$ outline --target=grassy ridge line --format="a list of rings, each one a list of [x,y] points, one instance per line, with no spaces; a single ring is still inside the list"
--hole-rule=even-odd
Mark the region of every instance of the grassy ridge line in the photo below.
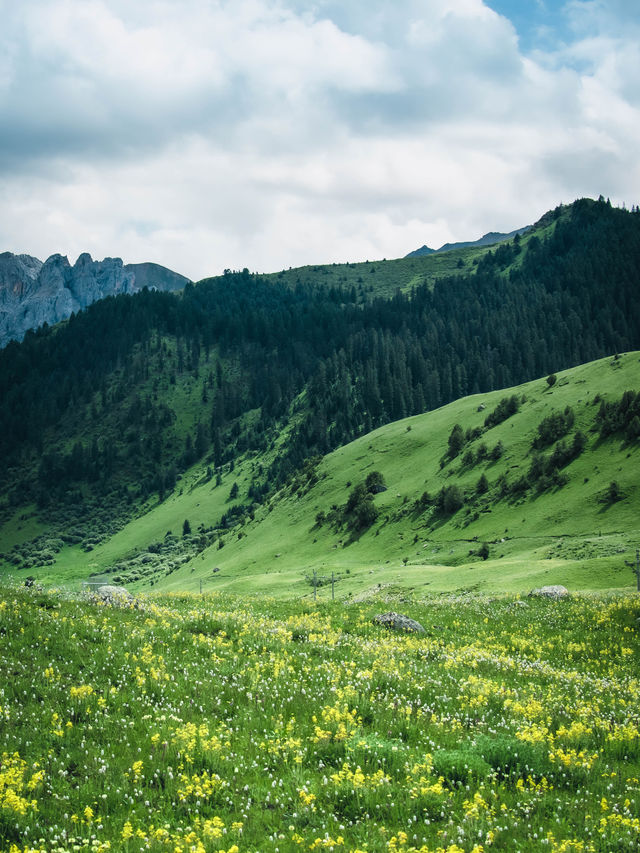
[[[300,283],[318,283],[328,289],[332,287],[345,288],[355,287],[363,301],[374,298],[391,298],[398,290],[406,292],[426,282],[434,283],[439,279],[471,272],[479,260],[489,252],[494,252],[501,243],[512,243],[513,239],[486,246],[471,246],[428,255],[369,261],[311,265],[270,273],[259,273],[259,277],[286,285],[293,288]],[[548,212],[520,238],[520,244],[524,251],[532,236],[542,240],[551,234],[555,223],[568,215],[569,209],[561,206],[557,210]],[[503,272],[507,276],[512,267],[519,267],[526,252],[522,251]]]
[[[407,291],[426,282],[434,282],[438,279],[470,271],[474,260],[483,256],[491,247],[457,249],[438,255],[377,261],[327,265],[313,265],[259,276],[293,287],[304,282],[319,283],[328,289],[332,287],[355,287],[362,295],[363,300],[376,297],[391,298],[398,290]]]

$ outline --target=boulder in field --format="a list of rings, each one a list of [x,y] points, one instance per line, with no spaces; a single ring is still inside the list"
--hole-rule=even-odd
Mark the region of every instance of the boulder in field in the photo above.
[[[104,585],[94,589],[89,592],[89,596],[93,601],[110,606],[123,607],[139,607],[139,603],[137,599],[123,587],[111,585]]]
[[[550,585],[532,590],[529,594],[530,597],[539,597],[555,599],[566,598],[569,594],[567,588],[562,585]]]
[[[374,617],[372,621],[377,624],[381,625],[395,631],[413,633],[426,633],[424,627],[418,622],[402,614],[394,612],[386,612],[388,613],[379,614]]]

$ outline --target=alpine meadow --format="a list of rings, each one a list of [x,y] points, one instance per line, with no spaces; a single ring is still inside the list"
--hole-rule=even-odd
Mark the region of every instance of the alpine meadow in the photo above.
[[[61,853],[110,850],[179,853],[487,853],[494,851],[593,853],[639,850],[640,837],[640,210],[615,207],[602,197],[560,205],[527,229],[436,252],[418,250],[403,258],[310,266],[261,275],[243,269],[193,283],[165,270],[171,287],[110,295],[52,325],[43,324],[0,350],[0,852]]]

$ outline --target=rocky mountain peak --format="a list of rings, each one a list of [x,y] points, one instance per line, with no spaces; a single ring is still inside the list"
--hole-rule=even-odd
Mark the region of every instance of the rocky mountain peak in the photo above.
[[[43,263],[35,257],[4,252],[0,254],[0,348],[12,340],[21,340],[28,329],[34,329],[45,323],[53,325],[94,302],[107,296],[137,292],[145,287],[161,290],[181,290],[189,279],[159,265],[147,263],[124,265],[122,258],[106,258],[101,261],[94,261],[89,253],[82,253],[72,267],[66,255],[53,254]]]

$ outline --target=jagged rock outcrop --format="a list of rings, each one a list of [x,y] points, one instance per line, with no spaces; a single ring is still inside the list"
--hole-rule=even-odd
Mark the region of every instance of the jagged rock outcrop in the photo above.
[[[12,340],[22,340],[27,330],[37,328],[46,323],[53,325],[94,302],[107,296],[137,292],[145,288],[170,291],[182,289],[190,280],[158,264],[146,263],[124,265],[120,258],[108,258],[95,262],[88,253],[81,254],[72,267],[66,257],[58,254],[52,255],[44,264],[34,257],[6,252],[0,254],[0,348]]]

